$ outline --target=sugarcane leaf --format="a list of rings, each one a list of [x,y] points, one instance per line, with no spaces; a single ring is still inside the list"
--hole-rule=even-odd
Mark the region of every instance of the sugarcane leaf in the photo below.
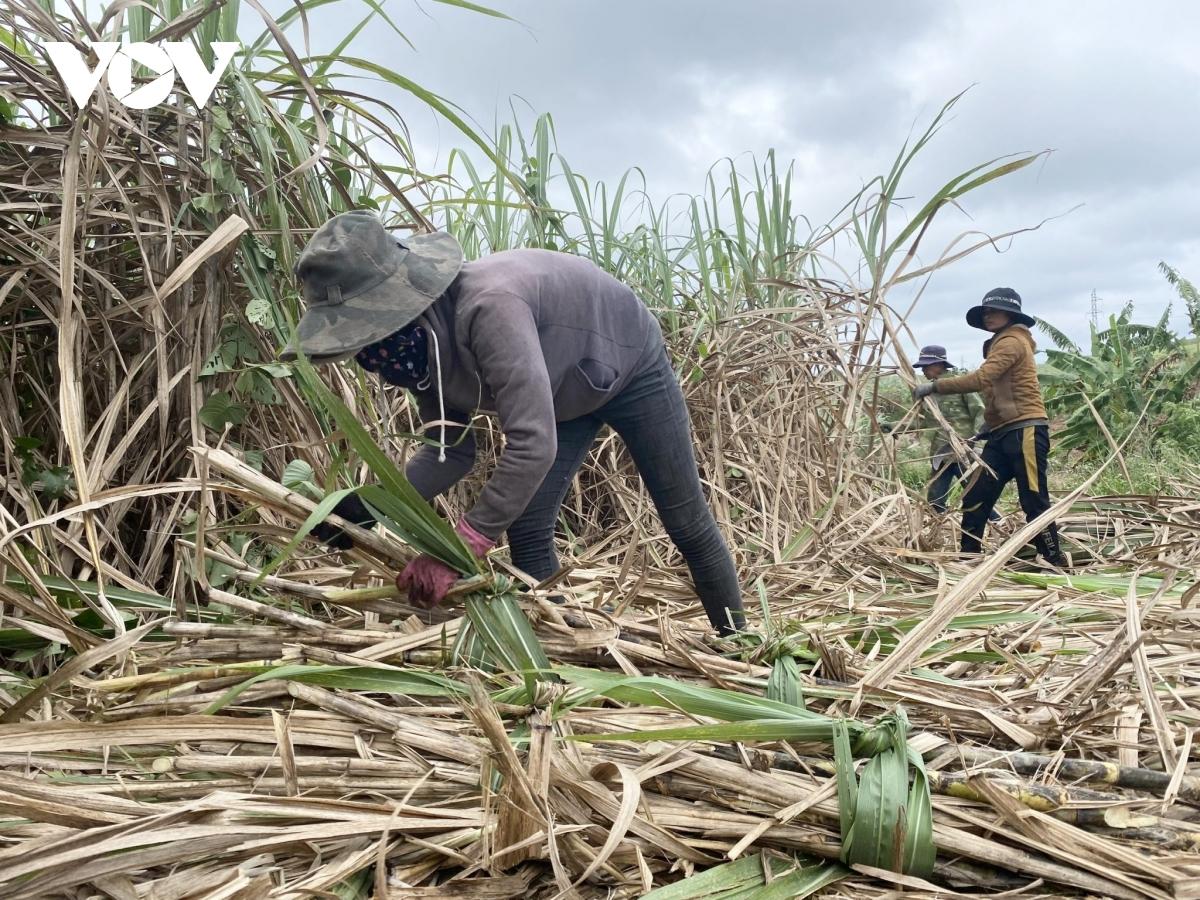
[[[835,724],[833,735],[840,826],[842,842],[841,858],[843,862],[847,861],[849,853],[852,849],[857,808],[858,783],[854,767],[854,758],[850,742],[846,720],[838,720]]]
[[[861,744],[874,744],[878,752],[864,765],[854,802],[854,819],[848,833],[843,822],[843,859],[849,864],[859,863],[906,873],[910,864],[924,866],[933,852],[931,833],[924,831],[930,808],[919,805],[923,790],[917,788],[915,797],[909,787],[908,766],[912,754],[907,745],[907,719],[901,708],[895,713],[882,719]],[[910,811],[910,797],[917,801]],[[910,825],[916,829],[910,839]]]
[[[383,523],[392,528],[420,552],[433,556],[463,574],[479,573],[479,563],[454,530],[421,496],[348,408],[318,377],[310,362],[301,353],[294,362],[303,384],[318,400],[377,479],[378,484],[364,486],[359,491],[364,500],[381,511],[388,520]]]
[[[431,672],[414,669],[382,668],[374,666],[309,666],[307,671],[287,676],[292,680],[351,691],[374,692],[406,696],[453,697],[467,694],[467,689],[454,680]]]
[[[849,876],[851,872],[848,868],[834,861],[824,861],[811,867],[797,869],[787,874],[775,877],[771,882],[747,895],[745,900],[790,900],[807,897],[840,880]]]
[[[506,165],[503,157],[492,144],[469,126],[456,110],[456,105],[398,73],[370,60],[342,54],[338,58],[339,62],[375,76],[410,93],[424,104],[436,111],[454,126],[481,151],[484,156],[495,164],[502,179],[507,180],[522,198],[527,196],[526,186]],[[320,56],[315,60],[320,63]]]
[[[484,6],[462,0],[434,0],[437,2],[469,10],[492,17],[513,21],[512,17],[497,10]]]
[[[903,858],[907,832],[906,807],[909,794],[909,785],[906,748],[902,737],[899,746],[891,748],[881,756],[881,772],[884,790],[884,800],[881,808],[877,856],[888,869],[903,872]]]
[[[752,855],[730,862],[715,866],[677,882],[653,890],[643,895],[642,900],[699,900],[712,897],[723,897],[733,890],[763,884],[762,855]]]
[[[378,485],[370,484],[359,487],[356,492],[372,511],[379,522],[415,549],[441,560],[464,576],[479,574],[479,563],[465,546],[455,547],[455,542],[461,545],[461,540],[452,529],[434,526],[422,511],[416,511]],[[442,527],[446,523],[433,510],[427,507]]]
[[[856,811],[853,833],[854,841],[851,849],[847,851],[846,862],[850,864],[861,863],[882,868],[891,868],[884,842],[889,836],[886,827],[888,799],[883,768],[884,757],[892,752],[888,750],[869,759],[863,767],[859,780]],[[891,814],[895,814],[895,807],[891,806]]]
[[[827,717],[788,704],[721,689],[689,684],[654,676],[627,676],[573,667],[558,667],[554,670],[567,680],[584,688],[593,696],[603,696],[616,701],[676,710],[731,722],[751,720],[769,720],[826,723],[833,721]],[[589,698],[585,697],[574,702],[575,706]]]
[[[912,772],[912,783],[906,807],[907,832],[905,838],[903,872],[923,877],[930,876],[937,855],[932,832],[932,808],[929,781],[921,755],[909,747],[907,751],[907,759]]]
[[[766,719],[762,720],[748,720],[647,730],[634,730],[626,732],[570,735],[568,739],[586,742],[680,740],[744,741],[772,741],[827,742],[832,740],[836,719],[826,719],[822,721],[776,720]]]
[[[105,597],[115,605],[135,610],[140,609],[170,611],[176,609],[173,600],[161,595],[131,589],[115,584],[106,582],[103,589]],[[81,594],[93,599],[101,592],[98,582],[72,579],[49,575],[38,575],[39,581],[53,594],[67,598]],[[10,568],[3,576],[3,584],[32,594],[35,588],[26,578]]]
[[[267,563],[251,583],[257,585],[281,566],[292,556],[313,528],[325,520],[340,500],[354,491],[351,489],[342,489],[330,493],[314,506],[314,508],[279,554]]]
[[[801,672],[794,656],[789,653],[777,657],[772,665],[772,671],[768,681],[766,692],[767,699],[804,709],[805,704],[801,686]]]
[[[297,664],[271,667],[261,667],[258,673],[230,689],[204,710],[204,714],[214,714],[232,702],[252,685],[271,680],[291,680],[354,691],[367,691],[412,696],[456,697],[466,693],[466,689],[452,680],[434,673],[394,668],[343,666],[319,666]]]
[[[450,659],[452,664],[491,672],[497,669],[494,659],[489,653],[486,645],[468,618],[459,628],[450,651]],[[524,688],[520,688],[523,699],[527,693]]]
[[[532,691],[534,680],[550,677],[550,662],[537,638],[527,617],[512,593],[502,592],[490,596],[478,594],[467,597],[465,604],[467,618],[492,659],[509,671],[520,673],[525,678],[527,690]]]
[[[767,857],[771,878],[765,878],[763,854],[758,854],[715,866],[677,882],[653,890],[643,896],[643,900],[787,900],[805,897],[849,875],[850,871],[836,862],[824,861],[815,862],[804,859]]]

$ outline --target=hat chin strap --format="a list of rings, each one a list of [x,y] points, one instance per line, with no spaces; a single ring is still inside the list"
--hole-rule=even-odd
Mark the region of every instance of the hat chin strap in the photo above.
[[[446,449],[445,416],[442,377],[440,362],[440,354],[438,338],[435,329],[430,328],[429,333],[433,338],[439,412],[440,445],[439,449],[438,462],[443,464],[446,460]]]

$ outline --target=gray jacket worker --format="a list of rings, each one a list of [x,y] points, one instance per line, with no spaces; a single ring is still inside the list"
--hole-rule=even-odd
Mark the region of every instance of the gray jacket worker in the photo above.
[[[427,501],[445,492],[472,469],[477,451],[468,422],[475,411],[496,414],[506,442],[494,472],[457,528],[478,556],[507,532],[513,564],[541,580],[558,570],[553,529],[568,488],[603,424],[611,426],[624,441],[671,539],[681,551],[710,621],[722,634],[744,626],[740,589],[733,560],[704,497],[692,445],[689,416],[656,319],[630,289],[582,257],[538,249],[510,250],[465,263],[455,238],[441,232],[396,239],[370,212],[356,211],[334,217],[319,228],[299,258],[297,273],[308,308],[298,327],[299,350],[318,363],[352,358],[388,383],[414,392],[422,421],[436,421],[437,446],[424,445],[410,460],[404,474]],[[439,562],[421,556],[398,579],[417,603],[438,603],[456,576]],[[336,512],[351,521],[371,522],[369,511],[352,494]],[[323,539],[344,546],[344,534],[326,526]]]

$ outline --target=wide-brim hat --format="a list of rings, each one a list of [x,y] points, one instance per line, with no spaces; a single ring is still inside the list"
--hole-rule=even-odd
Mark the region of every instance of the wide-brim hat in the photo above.
[[[929,345],[921,348],[919,356],[913,365],[913,369],[922,368],[931,365],[940,364],[944,365],[948,368],[956,368],[947,360],[947,353],[944,347],[937,345]]]
[[[399,237],[385,230],[377,216],[369,211],[353,211],[333,217],[316,231],[298,259],[296,273],[307,309],[299,322],[296,339],[280,354],[287,361],[302,353],[315,363],[330,363],[353,356],[358,350],[385,337],[412,322],[451,285],[463,265],[463,252],[456,238],[444,232]]]
[[[1018,293],[1010,288],[995,288],[987,293],[980,304],[969,309],[966,315],[966,321],[972,327],[984,330],[983,317],[984,311],[989,308],[995,309],[1008,313],[1013,321],[1031,328],[1036,324],[1036,319],[1026,314],[1021,311],[1021,299]]]

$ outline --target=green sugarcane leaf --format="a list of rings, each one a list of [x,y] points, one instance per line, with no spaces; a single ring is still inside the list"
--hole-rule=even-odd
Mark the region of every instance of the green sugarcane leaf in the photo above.
[[[385,693],[413,697],[452,697],[467,695],[467,689],[452,679],[429,672],[413,669],[407,669],[358,666],[308,666],[309,671],[290,675],[289,679],[321,686],[353,691]]]
[[[129,589],[113,583],[105,582],[103,590],[105,597],[116,606],[136,610],[140,609],[170,611],[176,608],[172,600],[161,595]],[[100,586],[97,582],[70,579],[52,575],[39,575],[39,580],[49,591],[57,596],[68,597],[83,595],[93,599],[100,593]],[[3,577],[3,582],[6,586],[18,589],[33,596],[34,587],[28,580],[10,568]]]
[[[313,528],[324,521],[341,499],[354,491],[350,489],[342,489],[331,493],[316,504],[313,510],[297,530],[292,538],[279,554],[263,567],[252,583],[257,586],[268,576],[289,560]]]
[[[1093,574],[1077,575],[1061,575],[1037,573],[1007,572],[1004,577],[1014,582],[1045,587],[1068,587],[1082,592],[1103,594],[1123,599],[1127,596],[1132,586],[1141,595],[1150,595],[1161,589],[1161,584],[1154,578],[1114,575]],[[1163,593],[1167,595],[1182,595],[1188,587],[1188,581],[1182,581]]]
[[[885,756],[891,753],[890,749],[873,757],[863,766],[859,780],[854,830],[854,839],[852,851],[848,852],[846,862],[851,865],[857,863],[891,869],[886,849],[881,849],[887,816],[886,808],[888,803],[883,766]],[[894,805],[891,809],[893,817],[896,811]]]
[[[813,866],[798,869],[784,875],[775,877],[771,882],[744,896],[746,900],[795,900],[810,896],[828,886],[851,875],[851,870],[836,862],[826,861]]]
[[[497,667],[484,642],[468,618],[463,622],[458,631],[450,651],[450,658],[451,664],[491,672],[497,671]]]
[[[777,720],[807,723],[831,723],[832,718],[787,704],[726,690],[683,683],[671,679],[652,676],[628,676],[572,667],[558,667],[554,670],[565,679],[586,689],[593,696],[603,696],[616,701],[676,710],[731,722],[751,720]],[[588,701],[585,697],[575,701],[573,705]]]
[[[842,845],[841,858],[843,862],[847,861],[853,846],[858,800],[858,784],[854,766],[854,757],[851,747],[846,720],[838,720],[834,727],[833,740],[838,796],[839,815]]]
[[[759,854],[712,867],[675,883],[658,888],[644,895],[643,900],[745,900],[787,900],[805,897],[849,875],[850,871],[838,863],[823,861],[815,862],[802,858],[783,859],[767,856],[772,879],[765,878],[763,855]]]
[[[801,672],[794,656],[785,653],[775,659],[766,689],[766,698],[778,702],[804,709],[805,703],[801,687]]]
[[[707,725],[696,725],[648,730],[635,730],[627,732],[572,735],[567,739],[588,742],[628,741],[635,742],[664,740],[755,741],[831,742],[833,738],[835,726],[838,720],[828,719],[822,721],[768,720],[744,720]]]
[[[466,577],[479,574],[479,563],[465,546],[456,547],[453,542],[461,544],[461,540],[432,509],[427,508],[437,519],[438,525],[433,525],[422,511],[415,511],[402,500],[398,499],[378,485],[370,484],[357,488],[357,494],[368,506],[378,521],[412,547],[444,562]]]
[[[521,660],[527,671],[550,669],[551,663],[535,633],[527,616],[512,592],[505,592],[493,597],[489,611],[497,617],[514,640],[514,646],[519,649]]]
[[[493,660],[509,671],[522,674],[526,682],[526,689],[532,691],[535,680],[549,677],[551,665],[526,616],[513,594],[505,592],[490,596],[477,594],[468,597],[465,603],[467,618]]]
[[[486,158],[495,164],[500,177],[497,181],[497,190],[502,187],[501,181],[506,180],[522,198],[528,197],[526,186],[509,168],[502,153],[498,152],[495,146],[469,126],[458,113],[454,104],[398,73],[367,59],[341,54],[338,59],[340,63],[371,74],[410,93],[424,104],[437,112],[456,127],[464,136],[478,147]],[[320,56],[314,59],[320,63]]]
[[[907,830],[904,849],[903,872],[927,878],[932,872],[936,856],[936,848],[933,840],[932,825],[932,808],[929,782],[922,757],[910,747],[905,749],[913,777],[906,808]]]
[[[885,798],[880,817],[881,821],[877,856],[890,870],[903,872],[904,849],[907,841],[907,826],[906,809],[909,793],[909,784],[906,749],[903,736],[899,744],[882,755],[881,773],[884,781]]]
[[[712,867],[675,883],[658,888],[643,895],[642,900],[700,900],[704,898],[724,898],[732,891],[760,885],[764,883],[762,855],[754,855]]]
[[[511,21],[515,21],[508,15],[491,8],[462,0],[434,0],[437,2],[453,6],[483,14],[487,16],[503,19]]]
[[[910,813],[908,807],[911,794],[908,777],[909,751],[906,744],[907,720],[901,709],[875,726],[873,736],[878,744],[878,752],[864,766],[857,792],[854,819],[849,836],[843,837],[843,858],[849,864],[857,863],[904,872],[909,854],[922,865],[930,849],[928,845],[920,845],[917,838],[909,839],[909,823],[915,815],[917,827],[922,827],[920,820],[925,813],[919,808]]]
[[[232,702],[251,686],[266,681],[284,679],[355,691],[366,691],[411,696],[457,697],[466,694],[466,689],[453,680],[433,673],[397,668],[342,666],[321,666],[299,664],[259,668],[258,673],[230,689],[204,710],[204,714],[214,714]]]
[[[295,361],[296,369],[306,388],[318,398],[323,408],[336,422],[348,441],[378,480],[378,485],[369,485],[358,489],[364,500],[381,511],[386,519],[383,523],[394,530],[419,551],[435,557],[464,575],[480,573],[479,563],[454,530],[421,496],[348,408],[321,380],[306,357],[300,354]]]

